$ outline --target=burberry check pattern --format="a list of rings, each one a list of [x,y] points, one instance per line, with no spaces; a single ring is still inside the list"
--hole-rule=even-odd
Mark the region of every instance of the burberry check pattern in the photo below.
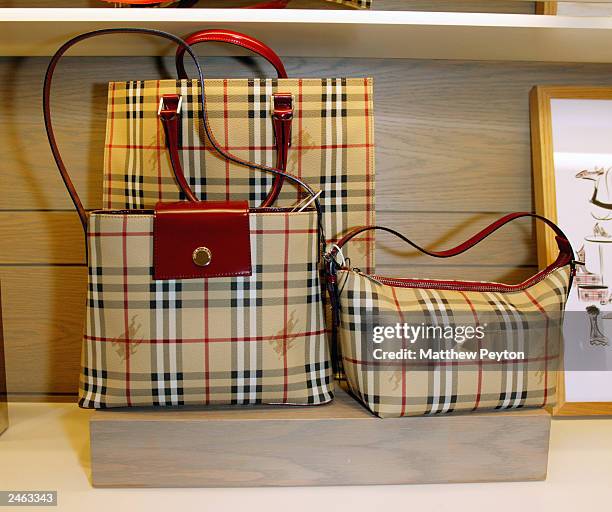
[[[274,92],[288,92],[294,94],[294,115],[287,170],[321,192],[320,200],[323,210],[326,236],[332,244],[349,229],[357,225],[375,224],[372,80],[360,78],[332,79],[206,79],[207,109],[212,131],[226,150],[246,160],[267,165],[275,165],[275,145],[271,117],[271,97]],[[175,182],[165,144],[163,129],[157,115],[160,97],[164,94],[182,95],[181,134],[181,157],[185,174],[194,193],[202,200],[248,200],[251,206],[259,206],[267,194],[273,179],[269,174],[252,171],[218,156],[202,132],[198,82],[189,80],[165,80],[113,83],[109,84],[107,127],[105,150],[104,207],[111,209],[150,209],[159,201],[173,201],[184,199]],[[348,253],[354,263],[366,271],[374,270],[374,236],[364,235],[358,238]],[[286,182],[276,206],[292,206],[300,199],[297,188]]]
[[[432,415],[463,411],[506,409],[526,407],[540,407],[554,402],[556,393],[556,371],[561,343],[561,329],[559,324],[547,320],[555,315],[559,318],[563,312],[570,283],[570,268],[566,266],[553,271],[542,280],[523,290],[508,292],[490,292],[413,288],[386,285],[355,271],[342,270],[337,273],[342,292],[340,296],[341,316],[338,334],[341,347],[344,370],[351,390],[372,412],[381,417]],[[524,318],[540,317],[545,329],[535,351],[542,356],[530,359],[534,351],[531,347],[528,360],[494,362],[485,369],[476,361],[461,362],[461,365],[432,363],[427,368],[409,369],[410,364],[397,361],[379,367],[370,354],[364,353],[372,334],[372,319],[386,313],[402,324],[407,316],[418,325],[420,319],[427,325],[440,325],[448,315],[460,314],[473,315],[477,322],[479,316],[498,317],[501,325],[512,325],[514,341],[508,345],[510,350],[521,338],[521,329],[530,329]]]
[[[316,214],[310,210],[301,213],[255,212],[250,214],[252,276],[240,277],[179,280],[153,280],[153,215],[147,211],[109,213],[101,211],[90,214],[88,227],[89,285],[86,327],[83,344],[80,384],[80,406],[88,408],[106,408],[110,407],[227,404],[321,404],[332,400],[331,368],[326,338],[317,260],[317,237]]]
[[[341,4],[356,8],[363,9],[369,9],[372,5],[372,0],[326,0],[330,2]]]

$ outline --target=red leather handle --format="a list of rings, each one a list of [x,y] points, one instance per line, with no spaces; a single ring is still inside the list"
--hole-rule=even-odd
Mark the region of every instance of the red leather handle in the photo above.
[[[48,65],[44,80],[42,105],[45,126],[51,150],[61,176],[77,211],[84,229],[87,227],[87,212],[84,207],[62,158],[56,139],[52,121],[51,100],[51,92],[54,73],[57,65],[64,55],[72,46],[90,38],[104,35],[121,33],[126,34],[144,34],[163,38],[182,46],[194,63],[200,83],[204,80],[202,71],[196,56],[192,49],[181,39],[171,34],[154,29],[136,28],[110,28],[96,30],[81,34],[71,39],[62,45],[52,57]],[[184,178],[179,184],[188,196],[191,191]],[[202,89],[201,97],[202,109],[205,113],[205,103],[204,90]],[[281,171],[274,170],[273,175],[278,176]],[[210,129],[206,128],[208,133]]]
[[[400,233],[390,228],[379,226],[365,226],[356,228],[340,239],[330,253],[332,257],[348,242],[359,234],[371,230],[381,230],[392,234],[398,237],[417,250],[432,257],[445,258],[456,256],[472,248],[493,233],[505,225],[519,218],[527,217],[531,217],[544,222],[547,225],[555,232],[560,251],[559,258],[557,259],[556,266],[561,266],[570,262],[573,258],[573,251],[568,239],[561,229],[554,223],[550,220],[542,216],[529,212],[517,212],[508,214],[502,217],[477,233],[464,242],[450,249],[439,251],[431,251],[421,247]]]
[[[188,36],[185,40],[190,46],[204,42],[221,42],[236,45],[247,49],[263,57],[275,67],[279,78],[287,78],[287,73],[279,56],[269,47],[264,43],[246,34],[224,29],[211,29],[196,32]],[[277,167],[286,170],[288,150],[291,143],[291,121],[293,117],[293,105],[288,108],[284,105],[277,109],[276,102],[282,103],[282,95],[291,98],[291,94],[275,94],[273,109],[273,125],[277,149]],[[283,176],[276,176],[269,193],[260,207],[269,207],[275,202],[279,195],[283,184]],[[175,59],[178,76],[183,80],[187,77],[184,65],[184,58],[185,48],[178,46]],[[175,174],[179,174],[174,161],[172,161]],[[170,154],[174,153],[174,148],[169,146]],[[258,3],[254,8],[262,5]],[[169,143],[174,142],[169,138]]]
[[[252,37],[242,33],[224,29],[211,29],[196,32],[188,36],[185,40],[191,46],[204,42],[218,42],[230,44],[245,48],[265,58],[276,70],[279,78],[287,78],[287,74],[283,64],[280,58],[272,49],[262,42]],[[177,50],[175,59],[177,72],[180,79],[185,79],[187,76],[184,66],[184,57],[185,49],[180,46]]]
[[[243,7],[249,9],[280,9],[285,8],[288,4],[290,0],[269,0],[271,1],[266,1],[258,3],[254,5]]]
[[[140,5],[157,4],[161,2],[161,0],[103,0],[104,2],[111,3],[117,3],[135,5]]]

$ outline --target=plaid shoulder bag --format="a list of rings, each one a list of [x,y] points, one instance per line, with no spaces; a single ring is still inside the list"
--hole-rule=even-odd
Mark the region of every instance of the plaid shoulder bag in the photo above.
[[[435,253],[422,248],[392,229],[376,226],[357,228],[341,240],[326,257],[330,268],[329,290],[334,310],[334,329],[349,387],[365,406],[378,416],[392,417],[439,414],[465,411],[539,407],[554,403],[556,392],[556,370],[560,359],[563,314],[575,269],[573,251],[567,238],[557,226],[547,219],[531,213],[513,213],[500,219],[455,248]],[[372,230],[381,230],[395,235],[419,251],[436,258],[447,258],[463,253],[506,224],[522,217],[533,217],[544,222],[554,230],[559,248],[557,260],[534,276],[517,285],[486,282],[451,281],[427,279],[392,278],[364,273],[351,267],[341,256],[343,246],[357,234]]]
[[[54,159],[84,226],[87,242],[89,282],[79,395],[81,407],[94,408],[196,404],[321,404],[332,400],[332,384],[319,275],[319,256],[325,242],[321,226],[321,209],[316,192],[301,180],[276,168],[252,163],[223,150],[209,127],[206,105],[205,82],[193,50],[179,37],[153,29],[103,29],[86,33],[67,41],[51,59],[45,78],[43,97],[44,119]],[[51,120],[50,97],[53,73],[59,60],[71,46],[90,37],[121,33],[136,33],[163,37],[182,47],[196,65],[200,85],[198,99],[203,129],[215,151],[232,164],[267,172],[297,186],[311,199],[311,206],[297,211],[291,208],[250,207],[246,201],[198,201],[182,173],[178,155],[172,155],[176,181],[188,201],[159,202],[150,209],[110,209],[86,212],[72,183],[57,146]],[[170,97],[159,113],[168,137],[175,137],[172,115],[177,106]]]

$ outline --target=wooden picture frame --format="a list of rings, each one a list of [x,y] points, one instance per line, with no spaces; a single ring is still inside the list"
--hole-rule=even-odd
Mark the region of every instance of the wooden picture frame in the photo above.
[[[8,407],[7,400],[6,377],[5,367],[4,348],[3,326],[2,321],[2,310],[1,287],[0,285],[0,435],[8,428]]]
[[[533,179],[536,212],[557,222],[556,188],[553,143],[553,132],[551,99],[612,100],[612,87],[560,86],[537,86],[532,89],[530,96],[531,131],[532,147]],[[558,374],[557,403],[552,410],[554,416],[612,415],[612,402],[566,402],[565,374],[562,357]],[[543,268],[553,260],[558,250],[554,237],[543,225],[537,225],[536,230],[539,266]]]
[[[557,15],[557,1],[537,1],[535,7],[535,13],[538,15]]]

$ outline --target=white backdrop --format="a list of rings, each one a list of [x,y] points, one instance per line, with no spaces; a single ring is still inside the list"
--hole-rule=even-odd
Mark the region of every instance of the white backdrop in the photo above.
[[[612,100],[585,100],[553,99],[551,102],[556,193],[558,222],[576,250],[585,245],[585,237],[592,235],[595,222],[592,213],[599,216],[606,212],[590,204],[595,182],[587,179],[576,178],[576,174],[584,170],[591,170],[597,167],[612,168]],[[566,332],[565,346],[566,388],[566,402],[612,401],[612,319],[598,321],[610,341],[610,346],[591,346],[589,340],[589,325],[585,314],[583,325],[576,325],[577,314],[571,317],[572,332]],[[605,247],[601,254],[604,259],[604,284],[608,284],[612,291],[612,244],[599,244]],[[579,357],[581,361],[587,360],[605,362],[606,372],[584,371],[570,371],[577,366]],[[578,300],[577,286],[573,286],[568,305],[568,311],[584,311],[589,304]],[[594,304],[601,310],[602,316],[612,312],[612,304],[602,305],[598,302]],[[598,223],[612,233],[612,220]],[[600,182],[600,190],[606,184]]]

